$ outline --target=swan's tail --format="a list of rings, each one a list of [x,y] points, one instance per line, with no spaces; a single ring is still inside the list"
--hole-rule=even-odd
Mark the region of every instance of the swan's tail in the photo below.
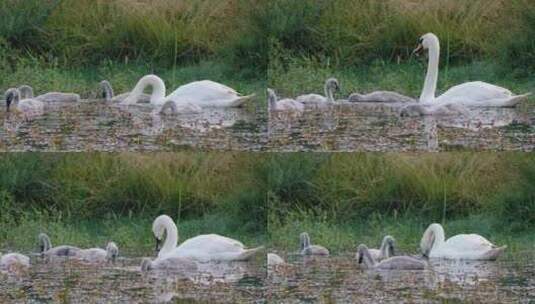
[[[510,99],[506,101],[504,106],[507,107],[513,107],[517,105],[519,103],[527,99],[533,93],[527,93],[525,94],[514,96]]]
[[[249,260],[255,256],[255,255],[264,250],[264,246],[260,246],[260,247],[249,249],[244,250],[244,252],[239,255],[236,259],[236,260],[243,261]]]
[[[485,259],[488,260],[495,260],[500,256],[501,256],[507,247],[508,246],[503,246],[501,247],[497,247],[490,250],[488,252]]]
[[[231,103],[231,107],[239,107],[243,105],[243,104],[251,99],[257,95],[255,94],[249,94],[251,95],[242,96],[237,99]]]

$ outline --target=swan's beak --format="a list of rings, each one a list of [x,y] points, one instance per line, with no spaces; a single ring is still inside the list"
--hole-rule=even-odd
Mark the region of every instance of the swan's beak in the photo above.
[[[413,50],[412,54],[418,56],[421,54],[419,53],[423,50],[423,46],[420,42],[417,47]]]
[[[10,96],[9,95],[6,99],[6,112],[10,112],[10,108],[12,101],[12,97]]]

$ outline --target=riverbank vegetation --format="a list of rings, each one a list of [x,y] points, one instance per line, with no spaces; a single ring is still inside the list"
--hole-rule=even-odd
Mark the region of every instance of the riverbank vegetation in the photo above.
[[[329,155],[313,154],[279,155],[272,165],[268,225],[268,232],[272,246],[280,250],[293,251],[298,247],[298,234],[303,231],[308,231],[316,242],[338,252],[354,251],[359,242],[375,246],[385,234],[392,234],[397,240],[402,250],[414,252],[424,230],[432,222],[442,223],[445,227],[447,235],[472,232],[481,234],[499,244],[508,244],[511,251],[533,249],[535,224],[535,159],[533,155],[510,153],[441,153],[437,154],[333,154]]]

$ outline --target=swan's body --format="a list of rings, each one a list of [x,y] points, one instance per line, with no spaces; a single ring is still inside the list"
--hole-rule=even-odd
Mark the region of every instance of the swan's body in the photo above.
[[[18,253],[10,253],[3,255],[0,252],[0,269],[5,269],[8,271],[16,271],[19,269],[25,269],[29,267],[30,265],[30,261],[29,257]]]
[[[295,100],[291,99],[287,99],[277,100],[277,96],[273,90],[268,88],[267,90],[268,94],[268,105],[269,111],[275,111],[298,112],[304,112],[304,104]]]
[[[286,263],[284,261],[279,255],[272,253],[268,253],[267,256],[267,266],[270,267],[274,267],[278,265],[282,265]]]
[[[215,234],[200,235],[189,239],[183,242],[180,246],[176,247],[178,239],[178,233],[176,225],[170,217],[166,215],[161,215],[153,222],[153,233],[159,241],[163,236],[165,230],[167,237],[157,257],[161,259],[172,257],[188,258],[200,261],[238,261],[249,260],[264,247],[260,247],[251,249],[246,249],[244,245],[239,241]]]
[[[112,87],[110,82],[106,80],[104,80],[100,82],[100,86],[102,90],[102,97],[105,101],[115,103],[120,103],[130,96],[131,92],[128,92],[120,94],[116,96],[114,95],[114,91]],[[150,100],[151,96],[147,94],[143,93],[141,93],[138,97],[138,103],[150,103]]]
[[[53,257],[71,257],[75,256],[80,252],[80,248],[68,245],[64,245],[53,247],[52,246],[50,239],[45,233],[40,233],[38,237],[40,244],[40,250],[42,256]]]
[[[333,104],[335,101],[334,96],[334,92],[340,89],[337,79],[333,78],[326,79],[324,86],[324,92],[325,96],[317,94],[309,94],[298,96],[295,100],[307,106],[319,107],[323,107],[329,104]]]
[[[459,103],[466,106],[479,107],[512,107],[521,101],[526,99],[530,94],[518,95],[514,95],[510,90],[494,85],[479,81],[469,82],[455,86],[451,88],[439,97],[435,97],[438,75],[440,52],[440,46],[438,37],[432,33],[428,33],[420,38],[420,43],[415,52],[426,48],[429,52],[428,70],[420,98],[420,103],[448,103],[450,102]]]
[[[34,92],[32,87],[28,85],[23,85],[18,89],[21,93],[21,98],[24,99],[26,98],[39,100],[39,101],[48,103],[49,102],[79,102],[80,98],[79,94],[72,93],[52,92],[47,93],[34,97]]]
[[[402,116],[423,116],[427,115],[442,116],[458,115],[469,116],[470,112],[468,108],[462,104],[458,103],[448,102],[443,102],[445,103],[431,104],[414,103],[406,106],[401,109],[400,114]]]
[[[383,260],[395,255],[395,251],[394,247],[395,245],[395,240],[392,236],[388,235],[383,238],[381,245],[379,249],[367,249],[374,260],[379,261]]]
[[[95,263],[114,262],[118,255],[119,251],[117,245],[113,242],[109,242],[105,250],[101,248],[97,248],[81,249],[77,251],[74,257],[83,261],[91,263]]]
[[[475,234],[461,234],[453,236],[446,240],[443,228],[440,224],[434,223],[429,226],[423,235],[420,245],[423,255],[430,258],[462,259],[471,260],[496,260],[503,252],[507,246],[498,247],[490,242],[482,236]]]
[[[412,257],[406,256],[397,256],[388,258],[378,263],[371,255],[367,246],[362,244],[358,246],[357,253],[357,260],[359,265],[365,265],[368,269],[391,270],[421,270],[425,269],[426,264],[424,261],[416,259]]]
[[[168,101],[173,101],[178,105],[181,103],[190,103],[202,107],[236,107],[240,106],[255,95],[242,96],[233,89],[224,85],[209,80],[197,81],[181,86],[166,97],[166,93],[165,84],[162,79],[155,75],[147,75],[140,79],[129,96],[121,103],[126,104],[136,104],[140,95],[147,86],[152,86],[153,90],[151,95],[150,104],[162,106]]]
[[[406,96],[400,94],[396,92],[390,91],[377,91],[367,94],[362,94],[354,93],[349,96],[348,101],[351,102],[371,102],[392,103],[413,103],[417,101],[416,99]]]
[[[41,101],[33,98],[29,98],[21,99],[21,92],[16,88],[10,88],[5,92],[6,104],[6,111],[10,111],[11,107],[14,106],[17,112],[21,112],[24,116],[28,118],[43,115],[44,111],[44,103]]]
[[[322,246],[318,245],[312,245],[308,233],[304,232],[300,234],[300,254],[303,255],[315,255],[328,256],[329,254],[329,250]]]
[[[198,270],[198,266],[194,260],[185,258],[175,257],[170,257],[162,259],[158,258],[152,261],[148,258],[143,258],[141,265],[141,271],[146,272],[152,270],[161,270],[183,272],[195,272]]]

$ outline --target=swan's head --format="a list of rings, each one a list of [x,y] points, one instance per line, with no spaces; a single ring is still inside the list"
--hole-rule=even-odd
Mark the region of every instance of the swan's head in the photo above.
[[[114,92],[110,82],[106,80],[104,80],[100,82],[100,87],[102,90],[102,98],[107,101],[111,101],[111,100],[114,96]]]
[[[303,250],[308,247],[310,247],[310,238],[308,233],[306,232],[302,232],[300,235],[300,249]]]
[[[152,261],[148,258],[143,258],[141,263],[141,267],[140,267],[142,272],[146,272],[150,270],[152,267]]]
[[[392,236],[388,235],[384,237],[383,242],[385,245],[390,256],[394,256],[395,254],[395,240]]]
[[[359,265],[364,263],[365,253],[366,252],[368,251],[368,247],[366,246],[367,245],[361,244],[357,247],[357,252],[356,256],[357,262]]]
[[[33,98],[34,96],[34,92],[32,87],[28,85],[23,85],[18,88],[20,92],[21,96],[20,95],[21,99]]]
[[[335,92],[339,91],[340,90],[340,86],[338,81],[337,79],[332,77],[327,79],[325,85],[330,91]]]
[[[20,95],[21,97],[20,91],[16,88],[11,88],[7,90],[6,90],[5,94],[6,106],[6,111],[9,112],[10,110],[11,104],[13,103],[17,104],[20,99]]]
[[[38,236],[39,243],[40,247],[40,252],[43,253],[49,250],[51,246],[50,238],[49,238],[47,234],[43,233],[40,233]]]
[[[160,215],[155,219],[153,223],[152,230],[156,240],[156,251],[157,253],[160,249],[160,245],[162,242],[168,223],[173,223],[174,225],[174,222],[169,216],[165,215]]]
[[[441,230],[443,229],[441,225],[436,223],[433,223],[427,228],[422,237],[420,244],[420,248],[423,256],[425,257],[429,257],[429,254],[434,244],[436,239],[435,230],[439,229]]]
[[[119,250],[117,246],[114,242],[109,242],[107,245],[106,250],[107,254],[106,257],[108,261],[110,261],[115,262],[115,261],[118,256],[119,252]]]
[[[419,39],[417,47],[414,49],[413,54],[414,54],[418,55],[421,51],[426,50],[428,50],[438,45],[439,41],[438,37],[434,34],[432,33],[428,33],[419,38]]]

